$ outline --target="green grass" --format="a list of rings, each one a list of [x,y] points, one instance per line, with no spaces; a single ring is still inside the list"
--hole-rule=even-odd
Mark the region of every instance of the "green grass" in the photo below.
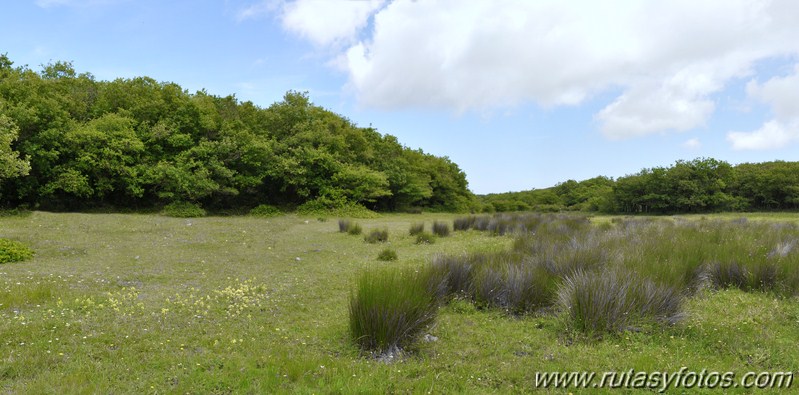
[[[785,292],[706,287],[684,299],[682,322],[637,332],[623,332],[598,340],[577,336],[558,315],[544,311],[512,316],[502,309],[481,309],[468,299],[458,299],[440,308],[435,324],[426,332],[438,338],[435,342],[417,341],[414,352],[389,365],[365,356],[351,339],[348,317],[350,294],[362,274],[381,264],[374,259],[382,248],[338,233],[337,224],[300,216],[171,218],[157,215],[35,213],[0,218],[0,237],[23,241],[37,253],[25,263],[0,265],[0,389],[8,393],[532,393],[535,371],[677,370],[681,367],[725,371],[795,370],[799,354],[799,300]],[[476,253],[492,254],[512,250],[516,240],[511,236],[494,236],[481,232],[455,232],[431,245],[417,245],[408,230],[413,222],[453,221],[458,215],[424,213],[420,215],[386,215],[360,221],[366,229],[386,229],[392,234],[391,247],[403,258],[389,265],[404,270],[420,269],[437,258]],[[602,258],[652,270],[643,274],[679,279],[683,274],[669,274],[665,255],[644,265],[646,254],[664,254],[669,250],[635,244],[636,238],[617,237],[597,244],[604,247],[627,243],[640,249],[640,253]],[[725,257],[728,233],[710,234],[726,243],[712,251],[694,242],[682,256]],[[524,244],[557,258],[555,248],[566,248],[568,238],[553,246]],[[779,279],[787,277],[794,254],[778,262]],[[761,239],[765,255],[782,239]],[[587,252],[575,244],[576,251],[562,256],[570,260]],[[565,230],[554,227],[544,230],[555,237]],[[689,242],[691,232],[670,240]],[[748,241],[744,234],[734,240]]]

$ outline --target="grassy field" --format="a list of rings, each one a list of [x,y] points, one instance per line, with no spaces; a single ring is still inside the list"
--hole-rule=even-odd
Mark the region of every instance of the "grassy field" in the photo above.
[[[429,244],[419,244],[407,233],[413,223],[425,222],[428,231],[435,220],[451,222],[456,216],[447,214],[389,215],[356,221],[363,227],[363,236],[340,233],[335,219],[324,221],[292,215],[272,218],[220,217],[180,219],[151,215],[34,213],[0,218],[0,237],[27,243],[37,254],[31,260],[0,265],[0,392],[5,393],[436,393],[535,392],[535,373],[550,371],[678,371],[682,366],[694,371],[799,371],[799,302],[796,297],[736,290],[707,291],[686,299],[686,319],[673,326],[641,332],[629,332],[594,340],[570,334],[561,317],[549,313],[513,317],[499,310],[482,310],[463,300],[441,307],[435,326],[428,332],[438,340],[421,343],[417,351],[389,364],[364,356],[348,336],[348,299],[355,282],[365,269],[386,266],[413,268],[428,264],[435,255],[511,249],[513,236],[493,236],[473,230],[454,232]],[[373,229],[388,229],[388,243],[366,243],[363,237]],[[750,216],[769,221],[799,221],[797,214],[769,215]],[[397,252],[398,260],[385,262],[376,258],[388,246]]]

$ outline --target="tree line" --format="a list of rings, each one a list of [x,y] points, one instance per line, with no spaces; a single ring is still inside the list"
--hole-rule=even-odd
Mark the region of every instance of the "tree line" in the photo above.
[[[578,182],[570,179],[551,188],[526,191],[484,195],[480,197],[484,211],[523,211],[527,210],[548,211],[574,210],[613,213],[646,213],[659,214],[716,212],[723,211],[794,210],[799,209],[799,162],[776,161],[761,163],[747,163],[736,165],[710,158],[699,158],[689,161],[680,160],[668,167],[657,167],[644,169],[637,173],[618,178],[598,177]]]
[[[50,63],[37,72],[25,66],[16,68],[6,55],[0,55],[0,206],[62,210],[75,210],[99,207],[148,208],[175,202],[192,202],[211,209],[247,209],[264,203],[293,208],[304,205],[330,209],[354,203],[376,210],[400,210],[417,207],[454,211],[467,210],[474,200],[462,170],[446,157],[439,157],[400,145],[396,137],[358,126],[346,118],[311,103],[307,94],[289,91],[282,100],[264,109],[234,96],[220,97],[201,91],[191,94],[177,84],[159,82],[147,77],[98,81],[89,73],[77,73],[70,62]]]

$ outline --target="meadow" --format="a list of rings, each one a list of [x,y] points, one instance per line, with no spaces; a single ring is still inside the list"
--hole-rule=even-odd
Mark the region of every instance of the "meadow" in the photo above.
[[[584,236],[561,233],[562,243],[536,244],[536,238],[470,227],[444,232],[442,228],[464,218],[453,214],[385,214],[373,219],[351,219],[345,230],[335,217],[324,219],[303,216],[171,218],[154,214],[85,214],[36,212],[0,217],[0,237],[21,242],[36,252],[30,260],[0,264],[0,392],[9,393],[470,393],[565,392],[533,387],[536,371],[677,371],[683,366],[696,371],[799,371],[799,301],[796,296],[799,214],[756,214],[743,221],[741,215],[651,219],[602,217],[574,220]],[[436,316],[402,352],[386,356],[352,340],[350,309],[366,274],[387,272],[410,273],[436,267],[436,262],[467,262],[475,256],[505,257],[502,266],[486,265],[474,279],[508,279],[513,255],[549,257],[558,269],[570,264],[584,271],[610,266],[680,290],[679,317],[584,330],[573,317],[558,310],[565,302],[557,298],[565,277],[553,276],[543,289],[551,295],[540,303],[514,308],[507,293],[475,292],[476,286],[446,292],[446,301],[435,305]],[[733,261],[745,280],[713,282],[712,278],[734,278]],[[646,243],[646,236],[670,236],[661,243]],[[378,260],[385,250],[394,251],[396,259]],[[774,262],[772,269],[757,271],[762,262]],[[553,240],[565,228],[552,225]],[[503,269],[489,276],[491,266]],[[751,389],[729,389],[750,394]]]

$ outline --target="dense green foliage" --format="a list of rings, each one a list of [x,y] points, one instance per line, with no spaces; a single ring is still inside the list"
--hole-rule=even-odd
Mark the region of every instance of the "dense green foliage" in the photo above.
[[[34,253],[29,247],[17,241],[6,239],[0,239],[0,264],[10,262],[22,261],[33,257]]]
[[[522,211],[526,210],[547,211],[573,210],[618,213],[684,213],[765,210],[799,210],[799,162],[778,161],[752,164],[748,163],[733,166],[728,163],[709,158],[701,158],[688,161],[677,161],[673,166],[666,168],[658,167],[644,170],[615,180],[605,177],[598,177],[579,182],[570,180],[551,188],[519,192],[487,195],[482,197],[484,211]]]
[[[81,209],[95,207],[155,207],[175,201],[198,203],[208,209],[249,209],[262,204],[304,208],[308,212],[359,205],[378,210],[395,210],[413,207],[427,207],[443,210],[467,210],[472,200],[463,171],[446,157],[437,157],[402,146],[395,137],[378,133],[375,129],[358,127],[346,118],[312,104],[305,93],[288,92],[282,101],[262,109],[249,102],[239,102],[234,96],[218,97],[201,91],[191,94],[175,83],[161,83],[146,77],[99,82],[89,73],[78,74],[69,63],[59,62],[44,66],[41,72],[15,66],[5,55],[0,55],[0,204],[13,207],[24,205],[49,209]]]
[[[195,203],[183,202],[174,202],[164,206],[162,214],[166,216],[180,218],[185,218],[202,217],[206,215],[206,211],[201,207]]]

